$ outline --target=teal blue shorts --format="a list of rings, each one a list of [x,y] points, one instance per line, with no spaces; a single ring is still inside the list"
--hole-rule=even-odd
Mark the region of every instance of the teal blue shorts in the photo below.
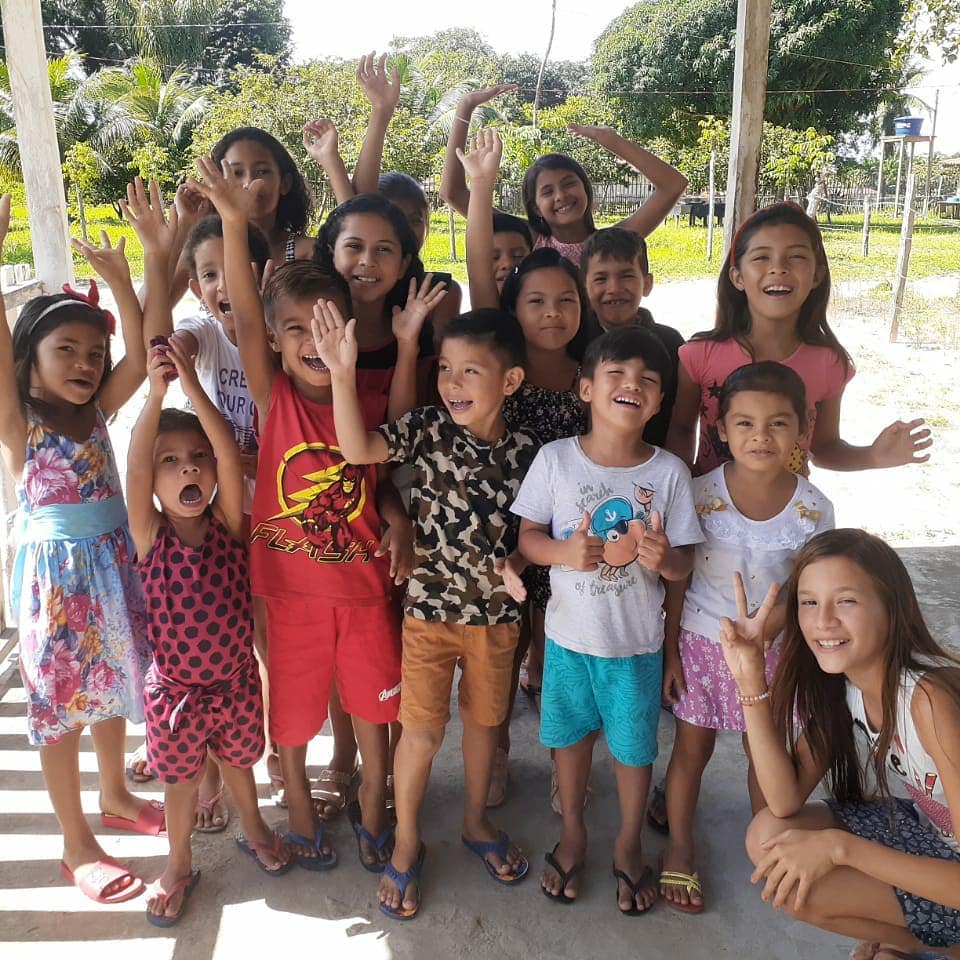
[[[547,638],[542,686],[540,737],[545,746],[560,749],[572,746],[594,731],[602,729],[612,755],[619,763],[633,767],[649,766],[657,757],[657,733],[660,709],[662,678],[662,651],[620,658],[606,658],[570,651]]]

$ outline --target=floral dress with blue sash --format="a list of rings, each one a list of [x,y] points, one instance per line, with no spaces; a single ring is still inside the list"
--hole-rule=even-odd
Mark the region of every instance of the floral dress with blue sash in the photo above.
[[[53,744],[68,732],[117,716],[143,722],[143,679],[150,660],[144,603],[117,469],[104,419],[98,410],[92,433],[84,442],[56,433],[27,405],[27,437],[25,465],[17,491],[16,554],[11,586],[12,605],[18,619],[20,668],[27,697],[29,739],[34,745]]]

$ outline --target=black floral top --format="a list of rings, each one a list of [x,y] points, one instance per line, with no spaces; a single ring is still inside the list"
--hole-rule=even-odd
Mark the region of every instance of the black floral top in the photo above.
[[[586,408],[573,388],[557,391],[536,386],[524,379],[519,389],[505,400],[504,416],[513,426],[521,427],[535,435],[542,444],[582,434],[587,430]],[[523,574],[530,599],[544,611],[550,596],[549,568],[530,565]]]

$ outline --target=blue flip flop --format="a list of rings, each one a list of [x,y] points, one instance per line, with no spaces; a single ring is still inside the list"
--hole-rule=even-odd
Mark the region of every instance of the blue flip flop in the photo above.
[[[180,909],[174,916],[167,916],[163,913],[155,914],[147,910],[146,915],[148,922],[157,927],[168,928],[177,924],[182,918],[187,906],[190,897],[200,878],[200,872],[199,868],[193,868],[189,874],[179,879],[170,890],[163,890],[158,880],[148,889],[148,893],[159,897],[163,910],[176,893],[183,891],[183,897]]]
[[[529,863],[524,857],[521,864],[512,874],[500,874],[490,861],[486,859],[488,854],[493,853],[506,863],[511,840],[505,832],[499,830],[497,840],[492,842],[484,841],[471,841],[461,835],[462,843],[473,853],[480,858],[491,877],[500,883],[508,885],[515,883],[522,879],[527,875],[529,868]]]
[[[296,863],[304,869],[311,871],[323,871],[333,868],[337,862],[337,854],[332,848],[328,854],[324,854],[322,847],[324,836],[324,827],[322,823],[317,823],[315,830],[315,835],[312,841],[292,831],[287,832],[285,839],[292,845],[313,848],[317,854],[316,858],[295,853],[291,861]]]
[[[242,833],[238,833],[235,838],[236,846],[253,859],[257,866],[265,873],[271,876],[279,876],[285,874],[291,870],[296,862],[293,857],[276,869],[271,869],[264,864],[257,855],[260,849],[270,853],[279,860],[282,837],[274,831],[273,835],[274,841],[270,844],[263,844],[248,838]]]
[[[401,906],[394,909],[381,901],[378,908],[387,916],[393,919],[404,921],[413,920],[418,914],[421,908],[423,900],[423,890],[420,881],[420,877],[426,853],[426,846],[421,841],[418,859],[405,872],[398,871],[393,865],[392,860],[385,863],[384,872],[396,885],[401,897]],[[415,881],[418,883],[419,895],[415,908],[403,909],[402,900],[410,883]]]
[[[358,855],[361,865],[365,870],[375,873],[383,873],[387,862],[379,859],[379,855],[394,838],[394,827],[386,827],[376,838],[362,826],[362,814],[359,801],[353,800],[347,807],[347,814],[357,839]],[[363,854],[363,841],[367,842],[377,855],[377,860],[372,863],[365,862]]]

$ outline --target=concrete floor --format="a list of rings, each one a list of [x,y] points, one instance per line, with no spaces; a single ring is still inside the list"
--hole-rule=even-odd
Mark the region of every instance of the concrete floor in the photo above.
[[[545,851],[554,845],[559,824],[547,805],[548,759],[537,739],[537,716],[521,693],[513,725],[514,742],[510,799],[496,816],[531,859],[531,877],[516,889],[498,886],[459,842],[460,791],[459,728],[455,721],[436,764],[425,808],[426,863],[423,912],[413,924],[392,923],[375,906],[376,877],[360,869],[350,827],[341,819],[331,828],[341,862],[331,874],[311,874],[298,869],[281,878],[268,878],[234,847],[231,833],[196,837],[195,856],[203,876],[181,925],[165,932],[145,923],[143,897],[112,908],[97,906],[59,878],[60,837],[42,781],[37,751],[29,747],[24,734],[23,694],[12,653],[0,665],[0,959],[14,960],[82,955],[107,960],[184,960],[267,957],[273,952],[327,958],[420,958],[547,958],[565,960],[632,958],[838,960],[847,956],[851,942],[801,925],[763,905],[747,880],[750,871],[741,840],[749,818],[739,737],[723,737],[705,779],[699,828],[707,912],[694,918],[671,911],[660,902],[648,916],[630,920],[617,914],[609,865],[618,812],[608,754],[598,746],[593,799],[588,811],[592,842],[581,900],[569,908],[551,904],[540,893],[536,877]],[[960,651],[960,547],[904,549],[931,627],[940,639]],[[114,833],[101,836],[106,850],[150,880],[159,873],[166,849],[164,840]],[[81,771],[85,808],[93,815],[97,810],[95,758],[89,736],[82,738]],[[268,822],[283,828],[283,813],[270,804],[264,770],[257,768]],[[656,775],[664,770],[673,734],[665,713]],[[319,737],[309,759],[315,770],[329,753],[329,738]],[[663,840],[650,832],[647,856],[654,860]],[[131,727],[127,746],[136,747],[142,731]],[[161,788],[149,783],[147,792],[158,796]]]

